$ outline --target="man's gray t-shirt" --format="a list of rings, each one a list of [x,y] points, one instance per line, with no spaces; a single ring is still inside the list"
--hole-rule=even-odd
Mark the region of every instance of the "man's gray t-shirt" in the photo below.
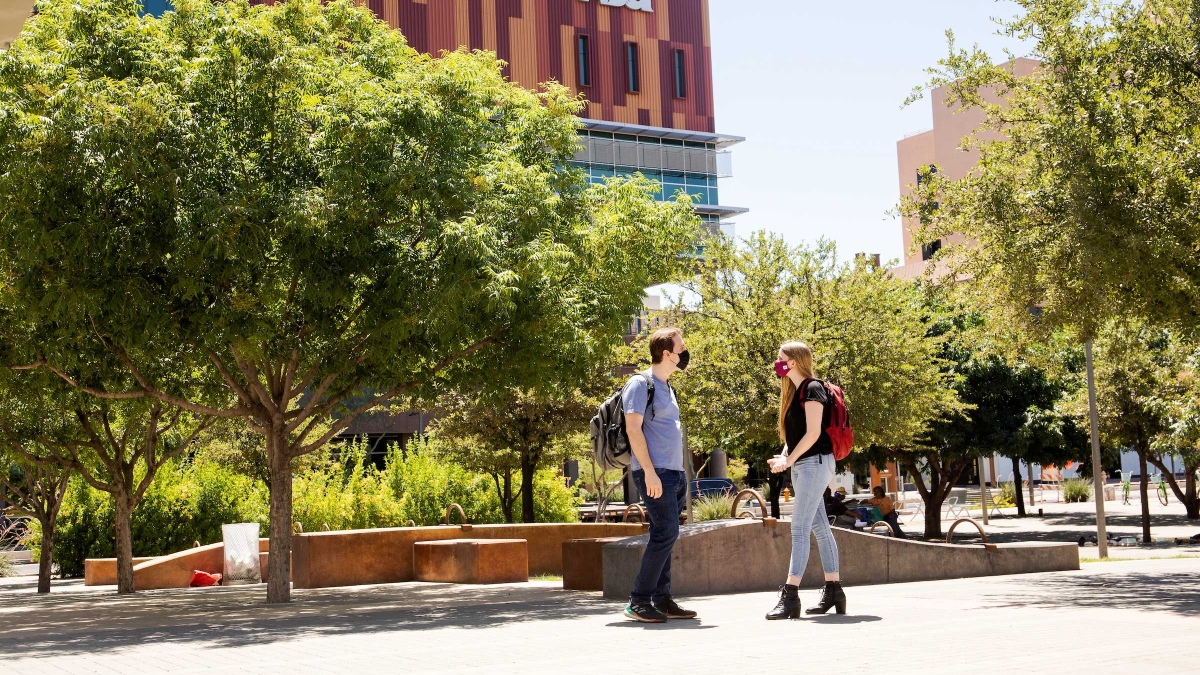
[[[683,445],[679,406],[673,390],[666,382],[654,376],[655,390],[653,415],[647,412],[648,387],[645,379],[639,374],[633,376],[624,389],[622,397],[623,410],[625,414],[636,413],[644,416],[642,430],[646,440],[648,453],[655,469],[683,470]],[[631,469],[642,469],[636,457],[632,454]]]

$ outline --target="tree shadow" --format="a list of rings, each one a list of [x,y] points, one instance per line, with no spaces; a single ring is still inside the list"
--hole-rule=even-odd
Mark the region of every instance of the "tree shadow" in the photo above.
[[[1019,584],[1014,584],[1010,593],[988,595],[988,599],[1003,607],[1025,607],[1033,605],[1063,609],[1093,608],[1162,611],[1188,616],[1200,615],[1200,574],[1186,573],[1104,572],[1085,576],[1069,575],[1043,575],[1021,579]]]
[[[266,605],[264,586],[146,591],[126,596],[71,593],[45,595],[0,593],[0,634],[20,645],[22,655],[31,657],[86,653],[147,643],[202,643],[220,647],[235,647],[293,639],[299,634],[322,636],[450,628],[481,629],[505,624],[577,618],[615,613],[621,604],[593,594],[578,593],[542,586],[507,585],[486,587],[409,583],[344,589],[294,590],[291,604]]]

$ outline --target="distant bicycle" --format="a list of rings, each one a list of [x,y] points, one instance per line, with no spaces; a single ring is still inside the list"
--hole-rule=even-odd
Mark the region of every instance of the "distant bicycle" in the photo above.
[[[4,522],[0,522],[0,550],[13,550],[22,546],[30,534],[30,530],[26,518],[6,518]]]
[[[1156,489],[1160,503],[1165,506],[1169,504],[1169,495],[1166,484],[1163,480],[1161,473],[1152,475],[1152,482],[1156,484]]]

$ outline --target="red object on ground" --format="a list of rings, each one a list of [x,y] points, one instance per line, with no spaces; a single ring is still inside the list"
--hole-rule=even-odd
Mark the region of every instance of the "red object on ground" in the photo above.
[[[220,584],[222,577],[221,573],[209,573],[198,570],[194,570],[189,586],[194,587],[203,587],[212,586]]]

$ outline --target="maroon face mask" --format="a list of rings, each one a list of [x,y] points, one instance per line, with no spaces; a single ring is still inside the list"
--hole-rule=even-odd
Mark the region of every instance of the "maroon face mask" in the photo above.
[[[789,370],[786,360],[779,360],[774,363],[774,369],[776,374],[780,379],[786,376]]]

